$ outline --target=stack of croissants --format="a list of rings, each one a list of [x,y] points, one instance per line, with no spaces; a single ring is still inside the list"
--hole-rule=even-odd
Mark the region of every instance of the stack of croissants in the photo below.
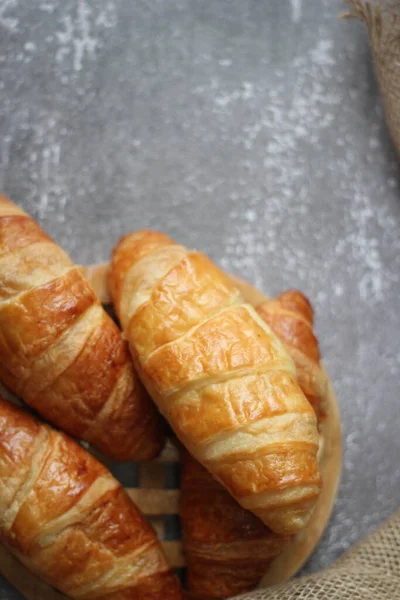
[[[174,600],[186,597],[198,600],[226,598],[254,588],[273,562],[309,522],[322,487],[318,458],[321,424],[325,418],[328,379],[320,363],[319,345],[313,331],[313,311],[306,297],[297,291],[288,291],[255,307],[245,302],[235,282],[202,253],[188,250],[162,233],[144,230],[126,235],[113,250],[107,282],[118,324],[106,313],[85,273],[24,211],[0,194],[0,382],[27,405],[28,410],[0,397],[0,540],[29,570],[74,600]],[[80,441],[116,461],[147,461],[155,458],[165,445],[166,419],[178,441],[182,459],[181,510],[182,537],[187,568],[186,591],[167,561],[153,528],[107,469]]]

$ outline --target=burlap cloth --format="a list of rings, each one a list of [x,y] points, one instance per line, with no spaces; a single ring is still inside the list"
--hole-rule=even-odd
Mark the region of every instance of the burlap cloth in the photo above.
[[[379,530],[342,557],[329,568],[321,572],[291,580],[288,583],[239,596],[241,600],[378,600],[393,600],[400,599],[400,511],[395,516],[382,526]],[[388,126],[398,153],[400,154],[400,2],[366,2],[359,0],[348,0],[349,11],[341,16],[359,18],[367,25],[374,64],[384,106]]]
[[[243,595],[236,598],[252,600],[372,600],[395,600],[400,598],[400,511],[386,523],[376,532],[357,545],[354,549],[347,553],[329,568],[321,572],[291,580],[288,583]]]
[[[400,156],[400,0],[394,1],[367,2],[360,0],[346,0],[349,5],[349,11],[341,16],[349,18],[355,17],[363,21],[367,26],[372,54],[376,75],[378,80],[388,126],[397,151]]]

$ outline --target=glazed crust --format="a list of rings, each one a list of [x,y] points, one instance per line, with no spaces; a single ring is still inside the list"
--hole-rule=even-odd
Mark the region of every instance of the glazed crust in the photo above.
[[[224,274],[204,255],[184,249],[162,233],[143,231],[124,237],[115,249],[110,274],[110,290],[140,375],[149,392],[187,449],[221,482],[243,507],[249,509],[277,534],[292,534],[303,528],[310,517],[321,486],[317,457],[319,439],[315,413],[298,385],[294,363],[277,337],[250,305],[244,303],[238,290]]]
[[[283,536],[275,534],[250,512],[243,509],[217,481],[196,461],[186,452],[182,452],[181,518],[184,549],[188,567],[187,583],[192,599],[213,600],[227,598],[253,589],[269,569],[272,560],[287,548],[293,536]],[[328,402],[328,379],[321,366],[318,342],[313,331],[313,310],[307,298],[300,291],[290,290],[270,300],[264,302],[256,309],[285,345],[297,368],[297,376],[303,391],[317,412],[319,425],[324,418]]]
[[[266,572],[270,563],[288,544],[292,536],[275,534],[250,512],[242,508],[213,476],[186,452],[182,452],[181,516],[184,550],[187,563],[187,582],[190,598],[206,600],[228,598],[254,588]]]
[[[74,437],[86,440],[105,454],[119,460],[142,460],[154,457],[162,449],[163,439],[161,420],[134,370],[128,348],[117,327],[101,306],[92,288],[81,271],[38,225],[35,221],[0,194],[0,380],[15,394],[21,397],[45,418]]]
[[[178,600],[182,598],[179,584],[170,569],[153,530],[119,484],[101,463],[79,445],[64,435],[39,422],[22,410],[0,398],[0,539],[31,571],[72,598],[82,600],[133,600],[137,598]]]
[[[318,341],[313,330],[313,309],[308,299],[300,292],[296,290],[287,290],[273,299],[262,303],[255,308],[261,317],[281,340],[296,365],[297,379],[303,391],[316,413],[319,423],[326,417],[328,390],[328,379],[320,363],[320,353]]]

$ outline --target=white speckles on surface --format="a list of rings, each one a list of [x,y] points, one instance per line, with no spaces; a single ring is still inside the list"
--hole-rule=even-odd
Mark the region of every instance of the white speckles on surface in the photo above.
[[[343,296],[344,292],[344,288],[342,284],[338,282],[335,282],[333,285],[333,291],[336,296],[341,297]]]
[[[36,44],[32,42],[26,42],[24,45],[24,49],[28,52],[35,52],[37,48]]]
[[[251,209],[247,209],[245,212],[244,217],[248,222],[253,223],[257,220],[257,213],[255,210]]]
[[[45,11],[43,12],[53,13],[56,7],[54,0],[52,1],[54,2],[41,2],[40,5],[40,10]]]
[[[109,3],[104,3],[102,8],[98,14],[95,22],[97,27],[114,28],[117,24],[117,14],[115,4],[111,2],[107,2]]]
[[[220,59],[218,62],[221,67],[230,67],[232,64],[232,60],[228,59]]]
[[[290,0],[291,4],[291,11],[292,19],[293,23],[297,23],[301,20],[302,12],[302,0]]]
[[[56,52],[56,61],[62,64],[66,58],[70,57],[72,61],[72,68],[76,73],[81,71],[85,60],[93,61],[100,44],[99,38],[96,35],[96,30],[104,28],[112,28],[116,26],[117,21],[115,7],[113,4],[106,5],[104,9],[95,14],[93,5],[85,0],[80,0],[73,8],[72,12],[63,15],[61,19],[62,27],[55,34],[58,41],[58,48]]]
[[[250,82],[245,81],[241,84],[240,88],[229,93],[223,93],[214,97],[214,101],[217,106],[221,108],[224,108],[230,104],[235,102],[238,100],[247,101],[254,98],[255,92],[255,88],[254,84]],[[211,84],[211,89],[218,89],[218,82],[214,79]],[[198,89],[199,93],[204,93],[205,89],[204,87]]]
[[[42,190],[38,204],[38,212],[39,218],[43,218],[45,215],[49,207],[49,191],[52,171],[57,171],[57,167],[59,166],[60,156],[60,147],[57,143],[51,142],[42,150],[41,160],[41,180]],[[33,153],[31,156],[31,162],[36,163],[37,154]]]
[[[94,57],[98,42],[92,35],[90,22],[91,10],[88,4],[81,0],[77,4],[77,12],[76,21],[74,22],[72,16],[68,14],[64,16],[63,20],[64,30],[56,32],[60,47],[56,55],[56,60],[61,63],[65,56],[72,55],[72,62],[74,71],[81,71],[83,60],[86,54],[92,60]]]
[[[18,27],[18,19],[14,15],[17,4],[16,0],[0,0],[0,32],[2,28],[8,30],[11,32],[15,32]]]
[[[35,216],[78,262],[104,261],[116,239],[130,229],[149,227],[163,230],[190,246],[204,249],[225,268],[242,275],[271,294],[296,286],[310,296],[316,310],[317,328],[327,369],[332,376],[342,412],[345,450],[343,481],[333,520],[308,569],[325,566],[397,508],[400,489],[398,418],[400,242],[399,168],[387,134],[369,55],[366,36],[360,23],[338,21],[339,6],[324,0],[316,11],[313,2],[276,1],[252,3],[244,0],[198,3],[185,0],[103,2],[99,1],[47,0],[39,4],[0,1],[0,56],[2,72],[0,84],[0,187]],[[1,26],[3,18],[19,21],[15,28]]]
[[[325,39],[320,39],[317,44],[315,48],[310,53],[314,64],[321,66],[331,66],[335,65],[335,62],[332,51],[334,50],[333,43],[331,40]]]

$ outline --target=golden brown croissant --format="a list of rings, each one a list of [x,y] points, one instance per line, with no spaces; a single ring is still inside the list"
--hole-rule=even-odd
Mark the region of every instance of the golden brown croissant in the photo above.
[[[178,581],[168,565],[155,533],[120,485],[103,466],[79,445],[64,435],[39,422],[25,412],[0,398],[0,540],[33,572],[72,598],[82,600],[182,600],[182,595]]]
[[[182,452],[181,517],[184,548],[187,561],[187,581],[191,597],[206,600],[227,598],[254,588],[267,571],[271,560],[280,554],[289,543],[291,536],[282,536],[275,534],[250,512],[243,509],[229,494],[204,468],[187,453]],[[297,376],[304,393],[317,411],[319,423],[323,417],[322,408],[327,400],[327,378],[321,367],[318,342],[313,332],[313,310],[307,298],[301,292],[290,290],[260,305],[257,310],[284,343],[297,366]]]
[[[140,460],[152,458],[161,450],[163,439],[160,417],[134,371],[129,351],[117,327],[101,306],[93,290],[79,268],[75,266],[61,248],[51,240],[35,221],[0,194],[0,378],[11,391],[21,397],[44,417],[73,436],[87,441],[115,459],[124,460]]]
[[[110,278],[110,288],[117,311],[143,382],[185,446],[230,492],[244,508],[249,509],[276,533],[294,533],[303,527],[311,515],[321,484],[317,460],[318,438],[315,413],[297,383],[294,364],[278,339],[250,305],[244,304],[239,292],[229,280],[204,254],[186,250],[161,233],[144,231],[124,237],[114,250]]]
[[[181,518],[184,549],[187,565],[187,585],[191,599],[207,600],[227,598],[253,589],[266,572],[269,564],[286,546],[292,537],[274,533],[250,512],[242,508],[213,476],[186,452],[182,452],[181,505]]]
[[[263,319],[281,340],[292,358],[296,366],[297,378],[304,393],[316,412],[319,421],[322,421],[325,415],[328,384],[327,376],[321,366],[319,345],[313,331],[313,309],[307,298],[300,292],[296,290],[288,290],[279,295],[275,299],[269,300],[259,305],[256,310]]]

